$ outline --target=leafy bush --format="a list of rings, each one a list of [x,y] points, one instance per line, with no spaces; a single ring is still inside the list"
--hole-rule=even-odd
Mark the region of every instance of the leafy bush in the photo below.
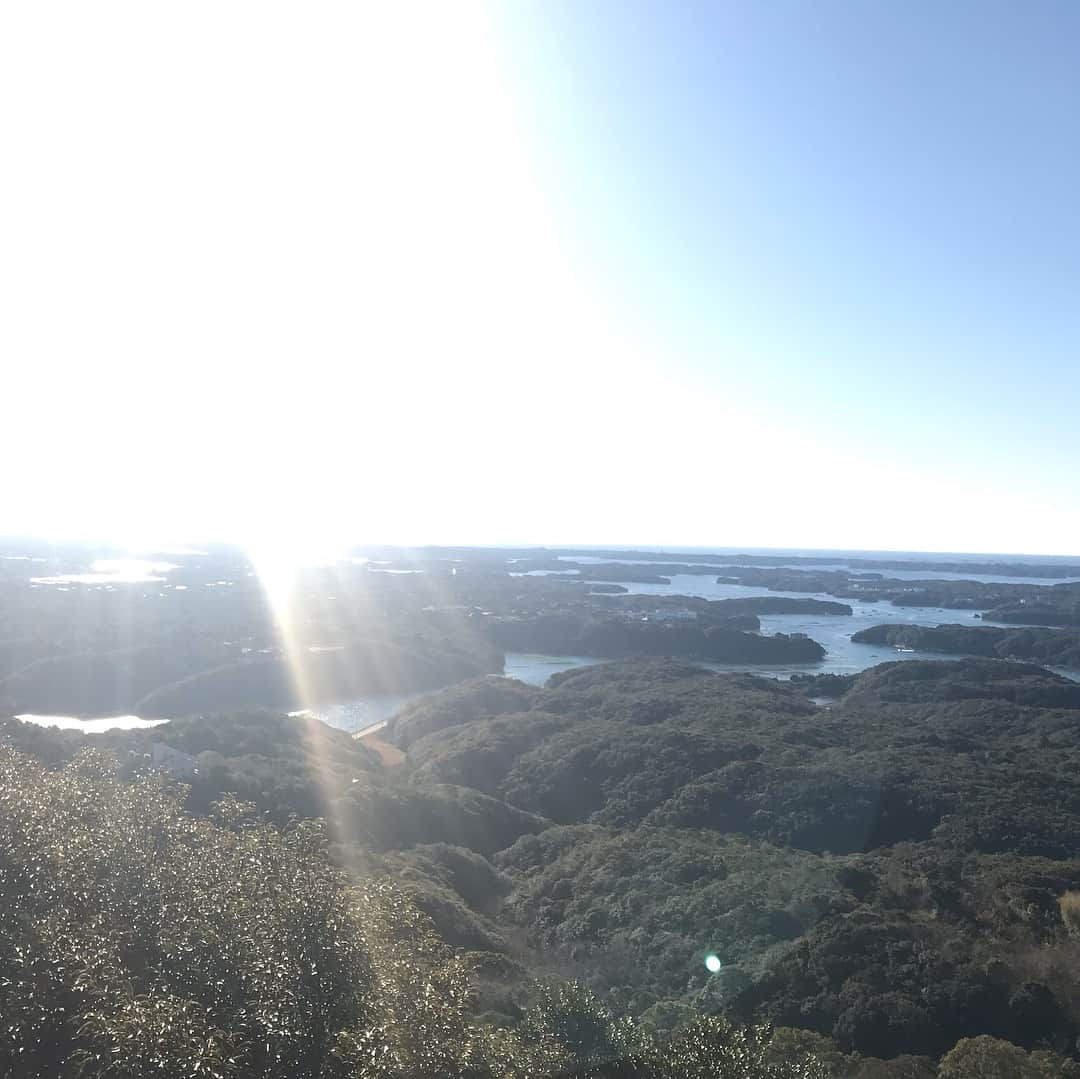
[[[938,1071],[938,1079],[1059,1079],[1080,1076],[1080,1066],[1048,1052],[1029,1052],[1004,1040],[983,1035],[962,1040],[942,1059]]]
[[[1062,921],[1072,934],[1080,936],[1080,891],[1070,890],[1061,895],[1058,900]]]
[[[299,1077],[460,1074],[478,1040],[466,1025],[471,989],[467,968],[431,933],[430,924],[394,886],[373,883],[355,891],[325,859],[323,829],[310,821],[280,833],[233,800],[218,805],[211,820],[184,815],[176,793],[155,777],[119,782],[109,759],[88,751],[62,772],[51,772],[8,749],[0,750],[0,958],[3,1025],[0,1029],[0,1071],[9,1076],[264,1076]]]

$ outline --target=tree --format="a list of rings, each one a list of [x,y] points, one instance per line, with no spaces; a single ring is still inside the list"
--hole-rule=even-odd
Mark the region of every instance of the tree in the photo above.
[[[985,1035],[960,1040],[941,1060],[938,1071],[938,1079],[1059,1079],[1070,1076],[1080,1076],[1080,1066],[1047,1052],[1028,1052],[1012,1043]]]
[[[0,1072],[10,1076],[75,1075],[141,1079],[152,1075],[306,1077],[377,1075],[386,1060],[397,1074],[418,1059],[416,1044],[437,1045],[442,1058],[469,1049],[463,1020],[467,993],[465,972],[437,943],[422,917],[389,885],[355,891],[326,860],[322,824],[308,820],[280,833],[234,800],[219,804],[210,820],[184,815],[178,793],[156,777],[120,783],[108,758],[87,751],[61,772],[50,772],[9,749],[0,750],[0,1034]],[[398,948],[408,938],[407,962]]]
[[[396,885],[384,879],[354,886],[328,862],[322,822],[306,821],[280,831],[234,799],[224,800],[204,819],[183,812],[182,791],[153,775],[120,781],[113,759],[86,750],[61,771],[52,771],[7,747],[0,749],[0,1074],[13,1079],[173,1079],[427,1079],[533,1079],[575,1067],[598,1076],[610,1064],[639,1079],[717,1077],[721,1079],[809,1079],[819,1073],[802,1066],[770,1070],[764,1060],[768,1036],[709,1019],[662,1042],[626,1018],[617,1018],[588,991],[574,984],[542,990],[518,1030],[485,1029],[474,1024],[471,967],[438,938],[429,921]]]

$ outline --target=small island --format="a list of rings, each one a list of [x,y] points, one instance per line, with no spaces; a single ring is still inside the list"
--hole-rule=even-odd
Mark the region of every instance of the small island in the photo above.
[[[713,606],[734,613],[752,613],[758,615],[797,614],[822,614],[840,616],[850,616],[853,612],[851,606],[845,603],[807,598],[797,598],[766,596],[750,596],[713,601]],[[718,578],[718,583],[723,583],[725,578]]]
[[[488,618],[485,623],[491,644],[504,651],[586,656],[597,658],[672,657],[722,663],[753,663],[762,664],[815,663],[825,657],[825,650],[819,643],[801,634],[764,636],[719,624],[702,626],[678,624],[660,619],[608,618],[568,611],[560,614],[542,614],[531,617],[513,616]]]
[[[954,624],[944,624],[932,627],[890,624],[880,624],[853,634],[853,642],[915,649],[931,652],[1033,661],[1040,664],[1058,666],[1080,666],[1080,631],[1041,627],[1028,627],[1017,629],[989,626],[969,626]]]

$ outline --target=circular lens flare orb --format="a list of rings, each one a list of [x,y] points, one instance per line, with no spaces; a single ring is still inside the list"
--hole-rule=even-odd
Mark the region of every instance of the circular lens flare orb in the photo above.
[[[722,962],[718,956],[713,953],[709,953],[704,960],[704,965],[710,974],[716,974],[722,969]]]

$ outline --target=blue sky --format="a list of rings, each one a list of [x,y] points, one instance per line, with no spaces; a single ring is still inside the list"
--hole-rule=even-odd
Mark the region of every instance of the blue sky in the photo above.
[[[1075,496],[1080,328],[1080,7],[1065,3],[804,2],[676,4],[580,2],[370,5],[187,4],[181,11],[120,2],[91,13],[72,2],[59,20],[29,6],[0,13],[0,96],[21,105],[0,115],[0,134],[17,166],[2,177],[0,279],[11,310],[0,331],[13,409],[0,430],[5,459],[18,461],[0,511],[0,531],[106,535],[135,542],[213,538],[320,548],[347,542],[599,543],[1080,553],[1080,506]]]
[[[933,469],[957,467],[1052,484],[1068,498],[1078,445],[1074,414],[1080,388],[1080,200],[1080,64],[1080,8],[1067,4],[825,2],[758,4],[555,3],[535,6],[514,28],[522,98],[583,254],[651,331],[670,343],[670,362],[687,378],[727,389],[829,438],[840,427],[853,449],[882,441]]]

